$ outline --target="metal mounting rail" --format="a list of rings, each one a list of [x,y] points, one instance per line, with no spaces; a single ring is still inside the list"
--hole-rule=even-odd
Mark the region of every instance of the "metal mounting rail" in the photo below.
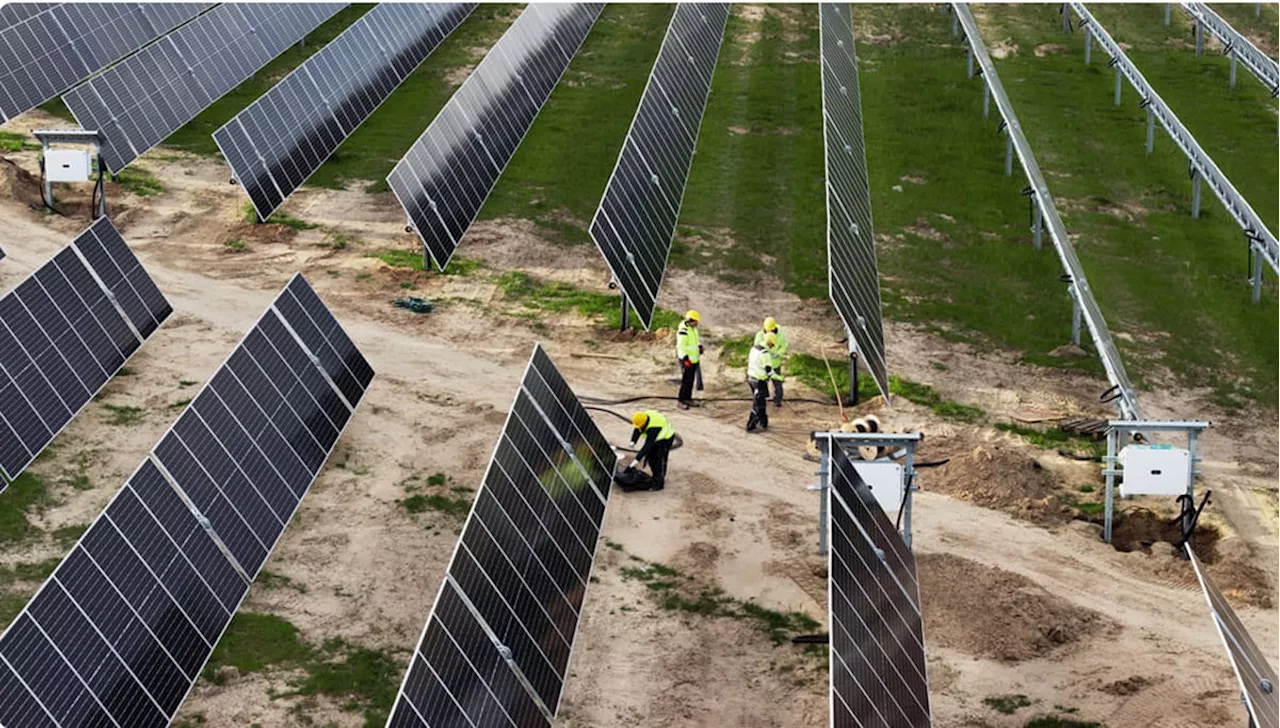
[[[978,26],[965,3],[953,3],[953,9],[969,43],[971,59],[976,59],[987,88],[1003,119],[1007,133],[1027,178],[1033,200],[1041,214],[1062,264],[1070,279],[1068,291],[1088,329],[1109,380],[1117,394],[1115,402],[1126,419],[1142,419],[1136,395],[1101,311],[1093,295],[1082,266],[1074,250],[1047,185],[983,41]]]
[[[1260,299],[1261,263],[1264,259],[1274,271],[1280,273],[1280,244],[1258,215],[1149,84],[1106,30],[1080,2],[1072,2],[1063,6],[1064,26],[1069,26],[1069,11],[1074,11],[1080,19],[1080,26],[1086,31],[1086,63],[1090,38],[1096,37],[1102,47],[1112,59],[1111,64],[1117,71],[1116,101],[1119,105],[1119,78],[1123,75],[1143,98],[1142,105],[1148,110],[1148,153],[1152,143],[1152,118],[1157,119],[1188,158],[1197,193],[1201,177],[1206,182],[1244,231],[1250,250],[1254,255],[1253,277],[1254,301]],[[1193,216],[1198,216],[1198,193],[1193,206]]]
[[[1236,30],[1205,3],[1195,2],[1178,3],[1197,23],[1197,54],[1202,52],[1202,28],[1207,28],[1216,36],[1223,45],[1223,53],[1231,58],[1232,63],[1231,76],[1231,87],[1235,86],[1235,65],[1237,61],[1242,64],[1270,90],[1272,96],[1276,97],[1280,91],[1280,64],[1263,52],[1251,41]]]

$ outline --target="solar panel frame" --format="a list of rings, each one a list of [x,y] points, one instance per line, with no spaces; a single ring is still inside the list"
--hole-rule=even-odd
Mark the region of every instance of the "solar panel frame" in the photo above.
[[[211,4],[183,3],[68,3],[43,4],[15,3],[0,8],[0,124],[40,105],[204,12]],[[33,53],[30,43],[40,44]]]
[[[598,546],[616,455],[543,350],[535,345],[430,613],[402,683],[387,726],[470,725],[551,726],[569,673],[583,603]],[[554,438],[538,437],[538,426],[553,434]],[[508,649],[508,660],[498,651],[499,643]]]
[[[246,573],[205,512],[193,512],[192,499],[164,467],[157,449],[208,392],[216,392],[215,380],[229,370],[237,353],[245,349],[264,318],[273,317],[283,326],[284,320],[272,303],[226,358],[206,384],[73,547],[71,551],[0,638],[0,687],[20,681],[27,693],[17,692],[11,697],[0,692],[0,725],[41,725],[36,719],[43,713],[49,726],[66,725],[109,724],[140,728],[167,726],[196,683],[201,671],[247,595],[257,572]],[[11,633],[50,588],[70,592],[59,575],[79,565],[82,580],[90,565],[101,575],[96,589],[85,588],[76,603],[82,616],[103,608],[101,600],[114,598],[117,610],[100,613],[102,619],[114,615],[113,625],[131,618],[146,626],[146,633],[136,633],[133,644],[149,635],[164,654],[151,653],[161,662],[147,665],[151,679],[165,682],[144,684],[141,668],[125,670],[145,692],[144,700],[136,690],[120,709],[151,706],[156,709],[141,716],[129,712],[127,719],[110,717],[109,706],[124,698],[125,676],[116,671],[116,680],[95,673],[90,680],[75,672],[64,651],[55,651],[63,669],[56,684],[47,687],[62,692],[83,688],[75,694],[92,700],[63,706],[68,711],[78,706],[89,713],[81,719],[61,720],[51,712],[45,699],[37,695],[35,682],[22,679],[5,650]],[[166,621],[157,621],[154,627],[142,621],[140,609],[147,608],[147,600],[135,604],[124,593],[138,589],[148,573],[173,606]],[[143,515],[152,518],[151,539],[124,540],[125,530],[148,525]],[[87,689],[88,682],[105,679],[116,691],[101,698]],[[163,572],[157,573],[158,558],[165,555],[163,540],[156,540],[164,535],[175,548]],[[167,679],[155,673],[156,665],[175,668],[186,685],[176,684],[173,670]],[[276,300],[291,293],[306,281],[297,273]],[[39,665],[44,671],[59,669],[59,663],[45,650],[46,662]],[[82,636],[93,647],[93,635],[106,642],[101,625],[94,625],[93,634]],[[306,356],[300,363],[320,372],[321,364],[315,359]],[[37,615],[28,619],[43,636],[46,632]],[[209,612],[214,606],[226,616],[219,624]],[[319,473],[319,468],[296,499],[298,504]],[[197,587],[203,587],[210,598],[201,603],[192,600],[201,593]],[[197,592],[181,591],[181,601],[174,591],[183,584]],[[354,407],[338,435],[339,440],[354,415]],[[161,700],[154,691],[167,686],[167,698]],[[286,528],[297,508],[296,504],[279,531]],[[185,643],[165,642],[164,634],[176,640],[185,637]],[[176,655],[172,648],[186,644],[186,650]],[[123,555],[125,564],[108,561]],[[110,542],[105,546],[91,547],[105,539]],[[117,639],[123,639],[125,632],[117,632]],[[109,652],[120,654],[114,645]],[[114,578],[107,567],[118,572]]]
[[[499,39],[388,175],[387,182],[408,217],[410,228],[418,234],[425,252],[440,270],[444,270],[516,152],[603,9],[601,3],[547,4],[530,4]],[[524,107],[522,118],[513,107],[516,103]],[[485,140],[497,140],[498,145],[487,145]]]
[[[830,723],[833,728],[928,728],[931,720],[923,630],[914,558],[892,522],[888,519],[842,448],[831,448],[831,477],[829,519],[831,542],[828,557],[828,607],[830,634]]]
[[[890,397],[883,327],[879,278],[875,252],[871,202],[865,150],[855,45],[849,4],[820,3],[819,8],[826,190],[829,296],[885,399]]]
[[[223,3],[65,94],[63,99],[82,128],[97,130],[101,136],[100,153],[108,169],[115,174],[164,140],[216,101],[346,6],[340,3]]]
[[[36,457],[66,429],[173,311],[109,219],[103,216],[0,299],[0,417],[0,491],[26,469]],[[129,299],[141,287],[147,298]],[[123,261],[129,272],[123,272],[117,260]]]
[[[1253,728],[1277,728],[1280,724],[1280,695],[1274,691],[1280,684],[1270,662],[1258,647],[1225,597],[1208,575],[1189,542],[1183,544],[1183,549],[1192,566],[1208,605],[1214,625],[1231,662]],[[1269,681],[1272,687],[1270,692],[1265,691],[1260,684],[1263,680]]]
[[[212,135],[262,220],[268,219],[421,64],[437,49],[477,6],[473,3],[383,3],[375,6]]]
[[[588,230],[623,295],[647,330],[651,328],[656,301],[665,273],[709,97],[730,8],[728,3],[681,3],[676,6],[616,162]],[[680,66],[692,65],[694,80],[681,76]]]

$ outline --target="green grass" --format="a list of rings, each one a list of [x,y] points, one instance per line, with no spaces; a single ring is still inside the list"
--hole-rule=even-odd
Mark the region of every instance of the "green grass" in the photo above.
[[[398,501],[409,513],[416,514],[425,512],[429,510],[439,512],[456,520],[461,521],[466,519],[471,507],[471,499],[463,497],[455,498],[439,494],[417,494]]]
[[[215,648],[203,674],[205,679],[216,682],[216,673],[221,666],[234,666],[242,673],[259,672],[272,665],[305,662],[311,655],[311,649],[301,638],[296,627],[288,621],[274,615],[243,611],[237,613]]]
[[[404,268],[420,271],[424,269],[424,260],[421,252],[398,249],[385,249],[367,253],[365,257],[374,258],[393,268]]]
[[[145,170],[136,166],[132,166],[121,171],[116,180],[124,189],[138,197],[147,197],[161,195],[166,189],[158,179]]]
[[[319,228],[319,224],[308,222],[281,212],[276,212],[264,222],[268,224],[276,224],[285,226],[298,231],[309,230]],[[252,203],[246,201],[242,206],[243,219],[247,222],[258,222],[258,213]]]
[[[141,421],[146,415],[146,410],[140,407],[125,405],[119,405],[108,403],[102,403],[103,408],[110,414],[107,420],[108,424],[119,426],[126,426],[135,424]]]
[[[43,479],[26,470],[10,483],[6,490],[0,494],[0,544],[21,542],[34,536],[40,532],[27,518],[28,511],[49,502],[50,496]]]
[[[619,296],[586,291],[566,283],[558,282],[545,283],[521,271],[507,271],[496,280],[507,301],[517,302],[530,309],[560,313],[574,311],[588,318],[603,319],[607,327],[618,328],[621,320]],[[675,329],[681,321],[681,316],[673,311],[659,308],[654,311],[652,329]]]
[[[186,398],[170,404],[167,407],[170,409],[180,409],[185,407],[192,402],[192,398]]]
[[[83,534],[88,529],[88,524],[75,524],[57,528],[49,534],[55,543],[62,547],[69,547],[75,543]]]
[[[559,242],[590,244],[587,228],[613,169],[673,11],[671,4],[610,4],[605,9],[536,120],[480,214],[481,219],[516,217],[531,220]]]
[[[243,252],[248,250],[248,244],[242,239],[232,239],[224,242],[223,244],[226,249],[233,252]]]
[[[1043,429],[1024,426],[1012,423],[996,423],[995,427],[1000,430],[1020,436],[1029,443],[1037,447],[1050,450],[1062,449],[1070,451],[1087,453],[1095,457],[1100,457],[1105,454],[1106,446],[1104,442],[1076,436],[1059,429]]]
[[[444,473],[435,473],[427,477],[427,485],[432,486],[442,486],[446,484],[448,480],[448,476]]]
[[[283,589],[289,589],[301,593],[306,593],[308,589],[306,585],[295,581],[287,576],[273,572],[264,569],[256,579],[256,583],[264,589],[272,590]]]
[[[748,357],[754,342],[754,335],[749,334],[725,339],[721,341],[721,362],[728,367],[742,368],[747,366]]]
[[[1013,695],[993,696],[982,699],[983,704],[1002,714],[1011,715],[1021,708],[1030,706],[1032,703],[1026,695],[1018,694]]]
[[[320,49],[371,8],[372,4],[359,4],[347,7],[310,33],[302,45],[293,45],[245,81],[213,103],[187,124],[168,137],[163,144],[197,154],[212,156],[220,154],[212,137],[213,133],[268,90],[309,57]]]
[[[14,581],[41,582],[47,578],[61,562],[61,557],[54,557],[40,562],[18,563],[10,565],[0,565],[0,585]]]
[[[807,386],[834,398],[835,394],[832,385],[832,375],[842,397],[849,394],[849,368],[846,360],[842,358],[825,361],[821,358],[802,353],[794,353],[789,355],[784,371],[785,376],[795,378]],[[981,421],[986,413],[982,408],[945,399],[928,385],[911,381],[895,375],[890,375],[890,394],[929,408],[936,414],[950,420],[973,423]],[[859,401],[865,401],[880,394],[873,379],[868,374],[860,374],[859,379]]]
[[[0,131],[0,151],[7,152],[16,152],[26,150],[39,150],[42,146],[27,135],[8,131]]]

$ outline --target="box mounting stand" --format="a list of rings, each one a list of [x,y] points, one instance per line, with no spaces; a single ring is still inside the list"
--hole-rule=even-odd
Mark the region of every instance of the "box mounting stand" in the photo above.
[[[1121,463],[1119,442],[1121,438],[1140,433],[1144,434],[1158,432],[1185,433],[1189,458],[1185,497],[1187,501],[1194,502],[1195,495],[1194,486],[1198,473],[1196,464],[1202,460],[1196,454],[1198,435],[1212,423],[1205,421],[1112,420],[1108,422],[1107,437],[1107,454],[1103,457],[1104,466],[1103,473],[1106,479],[1104,529],[1104,542],[1112,543],[1112,532],[1114,508],[1114,490],[1117,476],[1124,473]]]
[[[912,493],[920,488],[913,483],[916,472],[914,467],[916,446],[923,440],[923,433],[854,433],[823,431],[811,433],[820,453],[817,485],[807,488],[819,492],[819,554],[825,556],[828,552],[828,512],[830,501],[830,480],[831,470],[830,455],[832,445],[847,449],[865,447],[885,448],[891,451],[901,448],[902,452],[898,453],[903,459],[902,486],[902,497],[899,517],[903,538],[909,549],[912,543]],[[879,462],[858,459],[854,462]],[[890,454],[889,460],[897,459]]]
[[[90,130],[33,130],[32,134],[41,142],[41,170],[43,202],[46,209],[54,213],[52,182],[89,182],[93,175],[95,165],[98,179],[95,190],[93,212],[94,219],[106,215],[104,175],[107,171],[101,155],[102,138],[99,132]],[[90,145],[94,148],[91,155],[73,150],[60,150],[53,147],[60,144]],[[116,180],[116,175],[112,174],[112,179]]]

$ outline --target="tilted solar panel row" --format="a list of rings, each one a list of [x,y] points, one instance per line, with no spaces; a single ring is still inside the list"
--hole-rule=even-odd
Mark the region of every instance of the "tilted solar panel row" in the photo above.
[[[878,272],[875,250],[857,67],[849,4],[819,4],[827,195],[827,227],[830,297],[883,395],[888,399],[889,391]]]
[[[658,291],[662,282],[728,16],[728,3],[683,3],[676,8],[618,160],[589,229],[621,290],[648,329],[651,325]]]
[[[529,4],[483,59],[386,179],[438,269],[443,270],[554,88],[601,12],[603,4]]]
[[[0,301],[0,471],[9,480],[15,479],[91,400],[173,310],[108,218],[101,218]]]
[[[261,220],[266,220],[454,30],[473,11],[475,4],[448,3],[430,4],[383,3],[376,6],[212,135],[231,167],[236,179],[248,194]]]
[[[191,3],[95,3],[7,4],[0,11],[0,123],[36,107],[206,10],[212,5]]]
[[[550,726],[558,709],[606,507],[616,455],[542,348],[536,346],[440,591],[401,688],[388,726]]]
[[[834,446],[831,453],[829,584],[831,716],[832,728],[927,728],[931,723],[923,629],[914,556],[842,448]]]
[[[371,368],[300,274],[291,282],[204,387],[0,639],[0,725],[12,728],[113,726],[139,728],[167,726],[191,688],[271,550],[345,428],[374,375]]]
[[[97,130],[102,136],[101,154],[109,170],[118,172],[160,142],[289,47],[346,6],[338,3],[225,3],[217,7],[66,94],[63,99],[83,129]]]

